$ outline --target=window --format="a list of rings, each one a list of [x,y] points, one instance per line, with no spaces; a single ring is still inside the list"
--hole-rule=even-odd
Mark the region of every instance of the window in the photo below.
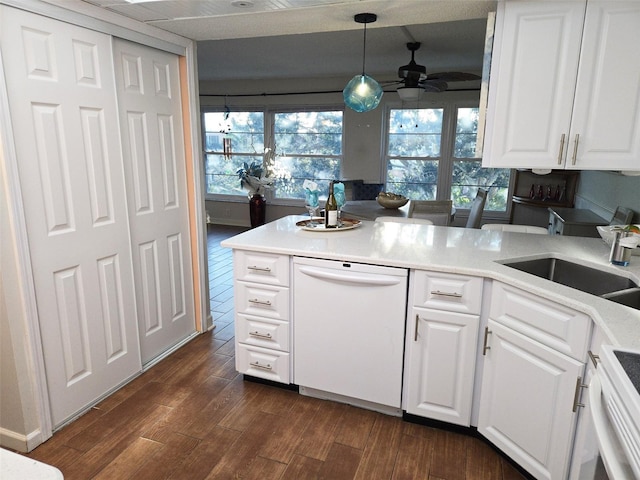
[[[263,162],[268,174],[276,178],[274,197],[284,199],[304,199],[302,185],[305,179],[314,180],[322,191],[328,191],[329,181],[340,178],[342,160],[343,124],[343,112],[339,110],[322,109],[317,111],[243,112],[203,112],[203,121],[205,149],[206,194],[231,195],[247,195],[242,188],[236,172],[244,163]],[[265,136],[265,131],[273,133]]]
[[[386,179],[386,190],[403,195],[411,199],[421,200],[452,199],[455,207],[464,209],[469,208],[479,188],[487,188],[489,192],[485,210],[503,212],[507,211],[510,169],[489,169],[481,167],[481,159],[475,157],[475,151],[478,121],[478,110],[477,106],[465,107],[445,102],[437,108],[389,109],[387,142]]]
[[[276,198],[305,198],[302,186],[305,179],[312,180],[319,184],[319,191],[327,191],[332,180],[340,178],[342,158],[342,129],[343,112],[336,110],[330,111],[302,111],[273,113],[273,134],[275,146],[275,156],[268,166],[269,171],[276,177]]]
[[[506,212],[508,203],[510,173],[510,169],[482,168],[480,158],[475,157],[479,110],[477,107],[469,108],[456,108],[456,124],[454,140],[451,191],[451,198],[456,208],[469,208],[475,198],[478,188],[484,188],[488,190],[487,200],[484,209],[488,211]]]
[[[264,152],[264,112],[203,112],[203,120],[205,151],[205,168],[206,194],[239,195],[248,194],[241,187],[237,172],[245,162],[249,164],[256,162],[262,163]]]

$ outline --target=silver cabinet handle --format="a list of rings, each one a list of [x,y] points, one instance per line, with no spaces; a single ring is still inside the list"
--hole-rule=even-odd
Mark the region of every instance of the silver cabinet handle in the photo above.
[[[595,354],[590,350],[588,352],[589,357],[591,360],[595,368],[597,368],[598,364],[600,358],[599,355]]]
[[[579,139],[579,134],[576,134],[575,137],[573,154],[572,159],[572,165],[575,165],[577,160],[577,154]]]
[[[450,297],[460,298],[464,295],[463,294],[455,292],[444,292],[437,290],[433,291],[430,291],[431,295],[447,296]]]
[[[576,385],[575,388],[573,406],[572,411],[575,413],[579,407],[585,407],[585,405],[579,402],[580,393],[582,388],[588,388],[588,385],[582,383],[582,377],[577,377]]]
[[[262,365],[257,361],[255,362],[250,362],[250,365],[253,367],[265,370],[271,371],[273,368],[270,364]]]
[[[269,333],[264,334],[259,332],[260,331],[255,331],[253,332],[249,332],[249,335],[255,337],[268,339],[272,339],[272,335]]]
[[[564,132],[561,136],[560,148],[559,151],[557,164],[560,165],[562,164],[562,159],[564,148],[565,139],[565,135]]]
[[[266,272],[271,272],[271,268],[267,267],[261,267],[253,265],[254,266],[248,266],[247,269],[250,270]]]
[[[415,323],[414,337],[414,341],[417,341],[418,337],[419,321],[419,316],[420,315],[416,314]]]
[[[483,356],[486,356],[487,350],[490,350],[491,347],[488,344],[488,337],[492,332],[490,331],[488,326],[486,327],[485,328],[484,336],[483,351]]]
[[[271,302],[267,300],[267,301],[260,300],[256,298],[254,299],[249,299],[248,302],[254,304],[266,306],[271,306],[272,304]]]

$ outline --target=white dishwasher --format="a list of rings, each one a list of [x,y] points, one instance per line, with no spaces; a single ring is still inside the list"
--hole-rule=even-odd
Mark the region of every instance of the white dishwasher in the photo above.
[[[392,414],[401,414],[401,391],[408,269],[295,257],[293,286],[294,372],[294,383],[299,386],[301,394],[332,399]]]

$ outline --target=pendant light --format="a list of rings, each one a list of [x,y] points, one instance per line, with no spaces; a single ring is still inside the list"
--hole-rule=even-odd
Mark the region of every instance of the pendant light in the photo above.
[[[343,95],[346,106],[357,112],[366,112],[375,109],[379,104],[383,94],[382,88],[375,79],[365,74],[366,40],[366,24],[377,21],[377,15],[370,13],[361,13],[354,16],[354,20],[358,23],[364,24],[363,61],[362,74],[354,76],[345,87],[343,91]]]

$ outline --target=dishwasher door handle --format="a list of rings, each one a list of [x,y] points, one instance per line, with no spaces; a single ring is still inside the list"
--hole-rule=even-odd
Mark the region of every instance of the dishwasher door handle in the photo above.
[[[312,277],[328,281],[336,281],[362,285],[369,285],[384,286],[395,285],[401,282],[403,277],[366,273],[362,274],[350,272],[337,272],[334,270],[304,266],[299,268],[300,272]]]

